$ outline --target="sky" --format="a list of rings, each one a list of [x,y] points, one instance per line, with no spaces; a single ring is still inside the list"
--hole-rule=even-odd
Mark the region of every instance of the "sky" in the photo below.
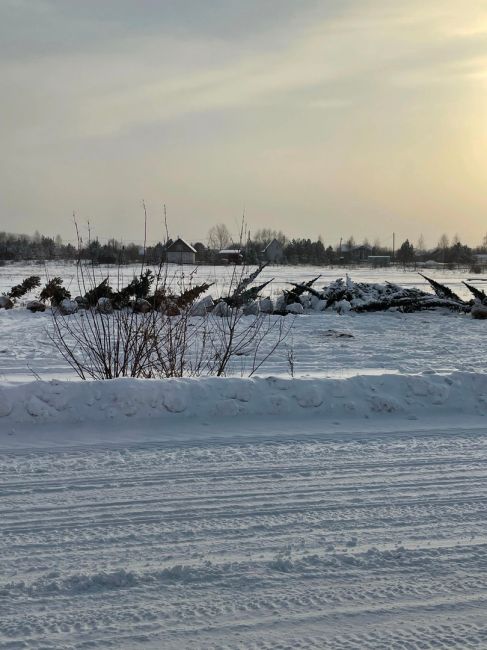
[[[224,222],[236,237],[243,214],[251,232],[263,226],[282,230],[289,236],[322,237],[326,244],[349,238],[389,241],[416,240],[422,233],[427,245],[435,245],[442,232],[471,244],[480,243],[487,230],[487,2],[471,0],[105,0],[0,0],[0,231],[59,234],[67,240],[74,238],[73,211],[83,230],[89,219],[93,233],[101,239],[143,240],[143,200],[148,208],[148,241],[161,240],[164,204],[171,235],[204,242],[212,224]]]

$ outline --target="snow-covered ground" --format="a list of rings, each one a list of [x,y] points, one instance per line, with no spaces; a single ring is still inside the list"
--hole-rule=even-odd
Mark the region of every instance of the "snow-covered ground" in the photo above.
[[[289,352],[293,352],[294,376],[347,376],[358,373],[407,372],[467,370],[485,370],[487,353],[485,321],[477,321],[464,314],[430,311],[405,315],[398,312],[338,315],[334,312],[309,314],[296,318],[284,346],[260,368],[259,374],[289,376]],[[73,375],[45,333],[51,326],[50,312],[32,314],[25,309],[0,310],[0,380],[24,380],[38,376],[45,378],[63,378]],[[347,269],[320,269],[312,267],[269,267],[264,270],[262,280],[276,278],[268,290],[275,294],[291,280],[306,281],[321,273],[317,286],[322,286],[347,273]],[[387,280],[406,286],[426,287],[426,282],[416,272],[393,269],[357,269],[352,277],[356,280],[383,282]],[[44,269],[35,265],[8,265],[0,268],[0,292],[21,281],[30,274],[43,273]],[[216,296],[228,284],[231,271],[226,267],[199,267],[194,282],[215,281],[217,285],[209,290]],[[467,297],[468,292],[461,282],[469,277],[468,273],[456,271],[428,272],[438,280],[446,283],[462,296]],[[79,292],[74,264],[49,265],[49,276],[61,275],[74,294]],[[140,267],[126,268],[124,281],[130,280],[134,271],[140,273]],[[234,374],[245,374],[245,364],[237,364],[233,369]],[[110,269],[97,268],[98,278],[105,278]],[[337,337],[337,333],[351,334],[351,337]],[[487,283],[476,282],[481,287]]]
[[[47,338],[50,316],[16,308],[0,314],[0,649],[242,649],[305,649],[487,648],[487,509],[487,423],[486,322],[450,312],[344,314],[318,313],[296,317],[285,347],[250,380],[241,377],[158,380],[75,381]],[[425,286],[417,274],[383,270],[361,270],[354,280],[393,281],[406,286]],[[320,272],[316,268],[269,268],[273,293],[288,280],[307,280]],[[0,267],[0,293],[33,272],[32,267]],[[461,274],[432,274],[461,294]],[[49,268],[49,274],[68,278],[74,267]],[[228,269],[210,269],[223,290]],[[345,273],[325,269],[322,285]],[[290,378],[289,350],[294,358],[294,379]]]
[[[0,558],[0,649],[140,648],[305,649],[487,648],[487,525],[487,438],[482,416],[455,418],[450,408],[445,417],[410,419],[385,413],[368,420],[331,416],[308,407],[297,416],[153,419],[150,424],[135,418],[85,425],[48,424],[0,426]]]
[[[290,334],[281,349],[262,366],[258,374],[290,376],[288,352],[292,350],[295,376],[335,376],[342,377],[357,374],[392,372],[421,372],[425,370],[449,371],[454,370],[485,370],[487,366],[487,325],[485,321],[471,319],[468,315],[449,312],[426,312],[403,314],[398,312],[338,315],[334,312],[307,314],[296,318]],[[46,330],[52,326],[49,312],[32,314],[26,310],[15,309],[10,311],[0,310],[0,379],[11,381],[33,379],[35,375],[45,378],[64,378],[71,375],[71,371],[46,335]],[[240,363],[234,370],[238,375],[241,368]],[[338,334],[352,335],[343,337]]]

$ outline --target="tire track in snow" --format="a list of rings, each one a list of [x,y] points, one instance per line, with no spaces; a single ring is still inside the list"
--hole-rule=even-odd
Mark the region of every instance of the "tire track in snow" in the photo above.
[[[238,444],[199,440],[193,447],[141,446],[123,450],[95,449],[8,453],[1,457],[0,526],[0,612],[0,648],[141,648],[420,648],[483,647],[487,645],[487,584],[483,576],[487,573],[487,437],[474,432],[444,435],[408,434],[401,436],[336,440],[262,440]]]

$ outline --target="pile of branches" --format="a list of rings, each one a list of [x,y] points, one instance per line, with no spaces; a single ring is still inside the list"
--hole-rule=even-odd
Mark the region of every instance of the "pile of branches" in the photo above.
[[[71,293],[63,285],[63,280],[59,277],[56,276],[48,281],[42,290],[39,297],[42,302],[50,301],[53,306],[58,306],[63,300],[70,299]]]
[[[21,283],[12,287],[9,292],[0,296],[0,308],[9,309],[13,308],[15,301],[24,296],[31,291],[40,286],[40,276],[29,276]]]
[[[339,311],[371,312],[395,309],[406,313],[437,308],[445,308],[458,312],[470,313],[477,318],[487,318],[487,293],[464,281],[463,283],[472,295],[472,300],[464,300],[448,287],[429,277],[420,274],[429,284],[434,293],[417,288],[405,287],[389,282],[383,284],[352,281],[350,277],[340,278],[320,289],[316,287],[320,275],[306,282],[290,282],[291,288],[283,290],[282,294],[275,302],[268,298],[267,313],[278,315],[303,312],[309,309],[316,311],[334,310]],[[159,280],[150,269],[146,269],[120,289],[114,290],[106,278],[75,299],[80,307],[95,308],[100,307],[100,301],[109,302],[110,310],[159,311],[168,316],[177,316],[192,309],[213,284],[207,282],[181,289],[179,293],[172,291],[166,282],[160,284]],[[228,294],[214,301],[209,297],[203,299],[208,312],[218,306],[217,312],[222,315],[234,310],[256,309],[255,314],[261,309],[262,301],[259,302],[263,292],[274,279],[255,285],[255,281],[268,264],[263,264],[250,274],[238,276],[230,285]],[[69,299],[72,294],[64,287],[61,277],[51,278],[39,294],[42,302],[50,301],[53,306],[58,306],[65,299]],[[11,308],[16,300],[40,285],[40,277],[31,275],[0,299],[0,307]]]
[[[345,280],[341,277],[319,291],[313,287],[319,276],[306,283],[290,283],[294,289],[284,291],[280,303],[280,310],[298,302],[305,308],[316,308],[321,311],[332,309],[339,311],[349,311],[362,312],[385,311],[393,308],[405,312],[412,312],[436,308],[447,308],[453,311],[469,313],[475,305],[487,305],[487,296],[484,291],[478,289],[468,283],[464,283],[474,297],[469,301],[464,300],[448,287],[431,278],[420,274],[430,285],[434,293],[424,291],[417,288],[405,288],[393,283],[378,284],[352,281],[348,276]]]
[[[262,292],[273,280],[273,278],[263,283],[253,287],[250,286],[265,268],[269,264],[265,263],[259,266],[254,272],[247,276],[239,278],[234,289],[232,287],[228,296],[222,297],[221,301],[225,303],[232,308],[239,308],[249,304],[259,298]]]
[[[180,292],[176,292],[170,288],[165,278],[161,279],[155,276],[152,270],[146,269],[124,286],[115,290],[111,285],[108,277],[97,283],[90,281],[90,289],[85,288],[84,295],[76,296],[75,301],[80,308],[88,309],[100,307],[103,303],[105,313],[127,309],[139,311],[142,305],[144,312],[155,310],[171,316],[175,316],[191,309],[197,302],[211,288],[212,283],[204,282],[197,285],[181,288]],[[255,286],[251,286],[257,277],[267,265],[263,264],[255,271],[248,276],[239,277],[230,287],[228,295],[214,301],[210,298],[208,305],[208,312],[218,303],[225,303],[230,309],[240,309],[258,300],[263,290],[268,286],[272,279]],[[63,284],[63,280],[57,276],[50,279],[42,289],[39,296],[41,303],[50,302],[54,307],[58,307],[65,300],[71,299],[71,293]],[[3,298],[0,307],[13,308],[15,300],[40,286],[40,277],[32,276],[15,286]],[[80,285],[86,285],[84,278]]]
[[[30,276],[24,279],[22,283],[11,288],[7,295],[11,300],[15,300],[20,298],[24,296],[29,292],[39,287],[40,285],[40,276]]]
[[[96,307],[101,300],[108,301],[114,311],[129,308],[136,311],[144,304],[144,311],[159,310],[175,315],[179,314],[181,310],[188,308],[203,294],[210,288],[212,284],[204,283],[183,290],[179,293],[170,292],[166,285],[158,286],[158,279],[150,269],[147,269],[138,276],[134,276],[128,284],[116,290],[112,288],[107,277],[87,291],[83,296],[75,299],[80,303],[89,308]],[[155,282],[156,288],[152,290]]]

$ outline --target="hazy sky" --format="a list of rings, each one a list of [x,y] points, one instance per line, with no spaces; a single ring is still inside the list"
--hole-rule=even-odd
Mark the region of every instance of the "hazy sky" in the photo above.
[[[478,243],[487,230],[487,2],[473,0],[0,0],[0,230],[72,235],[71,213],[75,210],[81,223],[90,219],[98,236],[141,240],[143,197],[149,210],[149,240],[160,239],[162,204],[167,204],[170,231],[194,241],[204,240],[212,223],[225,222],[236,234],[243,209],[251,230],[263,226],[281,229],[291,236],[323,236],[325,242],[335,244],[341,236],[388,240],[395,229],[399,241],[423,233],[427,244],[434,245],[441,233],[458,234],[469,243]]]

